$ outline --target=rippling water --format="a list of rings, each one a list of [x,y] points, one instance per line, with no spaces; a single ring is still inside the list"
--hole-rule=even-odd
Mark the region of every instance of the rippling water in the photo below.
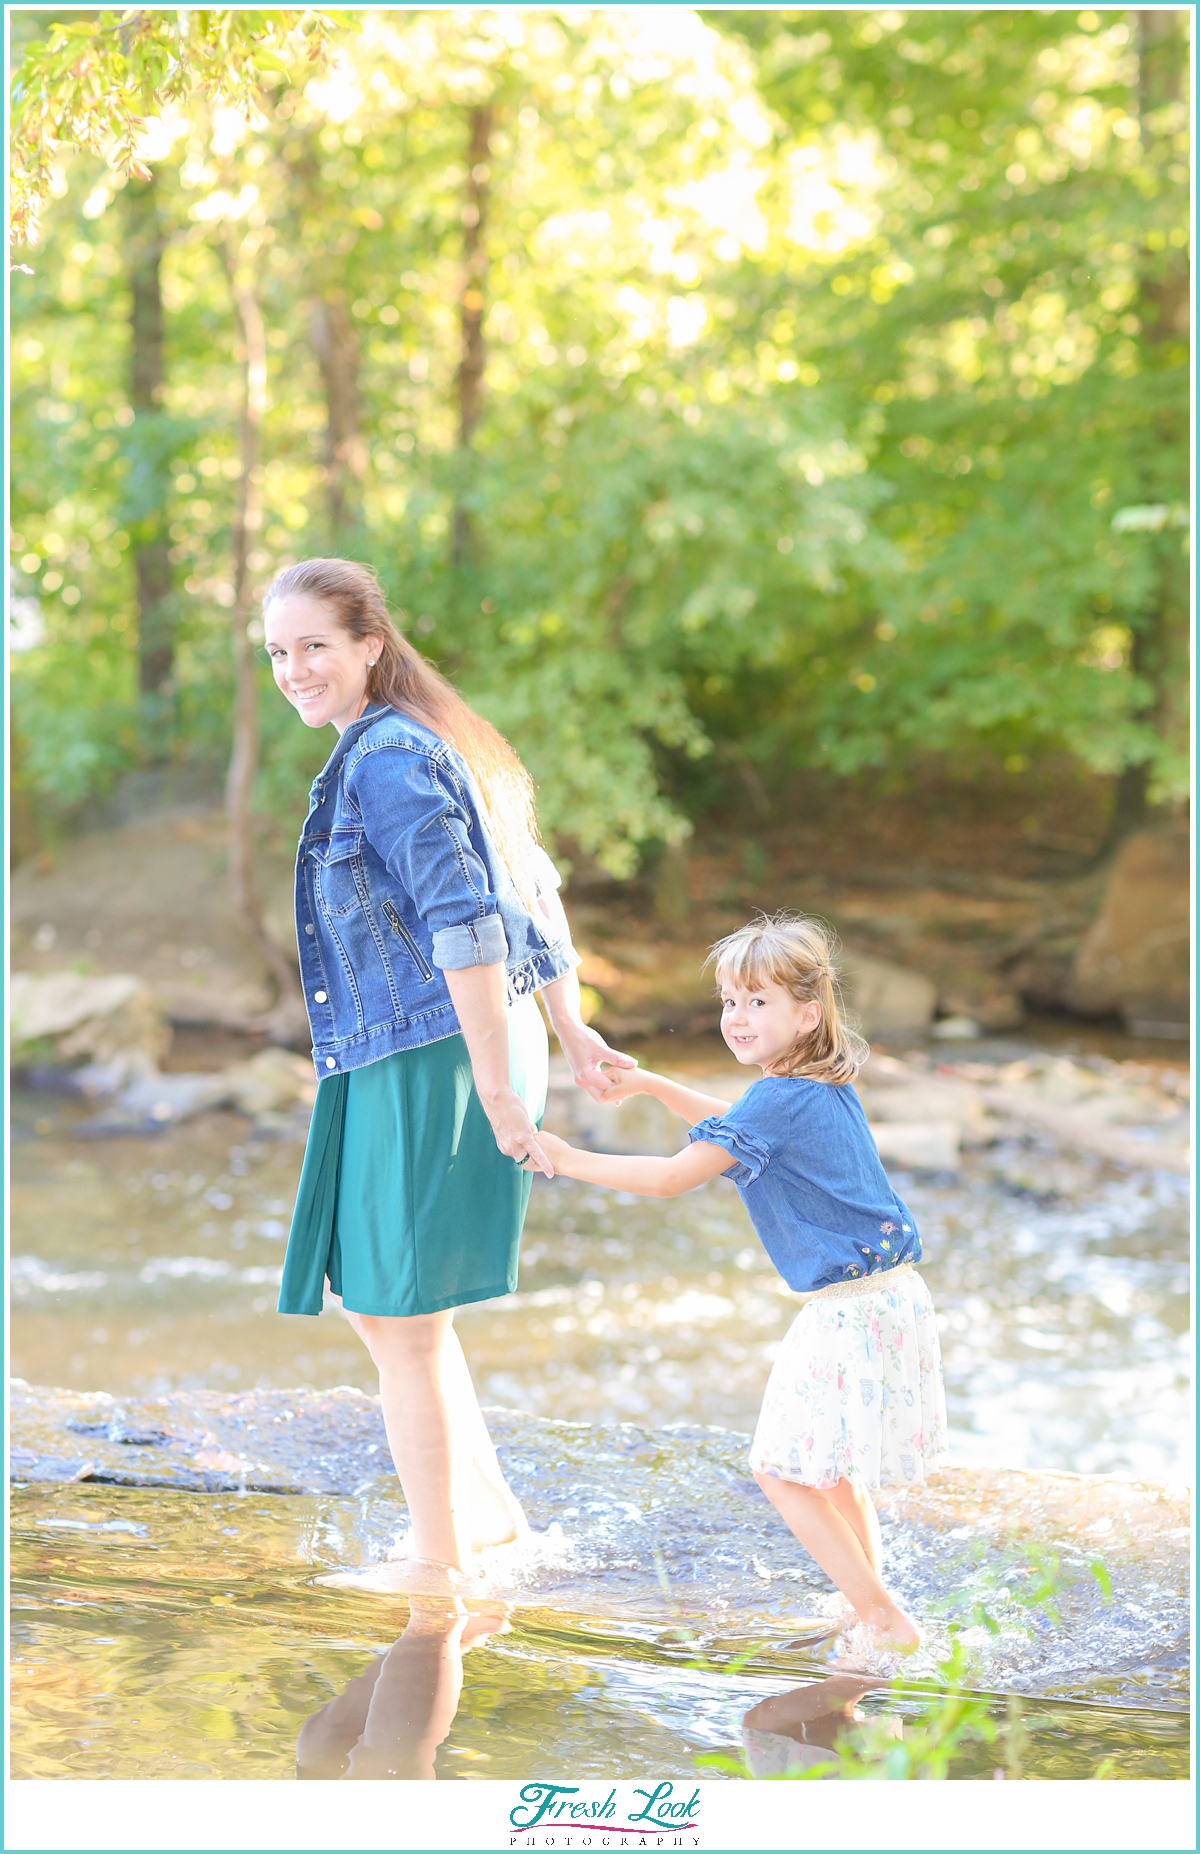
[[[22,1775],[284,1774],[303,1723],[399,1636],[411,1619],[406,1600],[323,1586],[321,1574],[381,1564],[404,1527],[374,1401],[346,1392],[128,1399],[17,1397],[18,1472],[91,1472],[93,1482],[26,1482],[15,1497],[14,1646],[20,1714],[13,1750]],[[578,1425],[497,1412],[491,1417],[502,1459],[539,1535],[535,1552],[496,1555],[493,1583],[512,1605],[512,1627],[466,1660],[467,1689],[442,1754],[445,1774],[492,1776],[628,1773],[690,1774],[701,1750],[735,1750],[748,1708],[826,1670],[812,1647],[812,1618],[837,1608],[826,1581],[770,1513],[746,1473],[743,1439],[715,1429]],[[913,1713],[956,1624],[973,1657],[972,1683],[1002,1710],[1006,1696],[1022,1696],[1031,1774],[1087,1777],[1105,1754],[1122,1758],[1126,1775],[1183,1775],[1187,1758],[1187,1509],[1152,1485],[1103,1478],[954,1469],[923,1491],[889,1497],[882,1510],[888,1582],[925,1622],[928,1640],[888,1706]],[[1029,1580],[1054,1561],[1053,1614],[1029,1599]]]
[[[535,1182],[518,1295],[459,1315],[464,1344],[510,1471],[544,1541],[534,1561],[497,1570],[513,1606],[507,1630],[312,1581],[332,1568],[375,1563],[403,1530],[403,1507],[380,1458],[370,1365],[339,1316],[282,1321],[272,1311],[300,1152],[291,1141],[247,1139],[245,1123],[217,1114],[151,1141],[76,1142],[70,1103],[26,1095],[15,1103],[13,1369],[30,1382],[103,1397],[21,1396],[18,1409],[15,1571],[20,1574],[14,1755],[25,1776],[288,1775],[305,1719],[312,1756],[338,1759],[329,1721],[353,1713],[355,1692],[419,1687],[427,1637],[462,1655],[463,1694],[436,1761],[440,1776],[694,1772],[700,1752],[738,1749],[747,1708],[827,1670],[798,1624],[832,1605],[832,1591],[747,1480],[744,1437],[795,1303],[767,1266],[732,1189],[720,1182],[666,1206],[612,1197],[571,1181]],[[890,1496],[885,1515],[889,1581],[924,1620],[928,1641],[899,1698],[866,1693],[861,1704],[912,1712],[955,1628],[975,1659],[972,1678],[1000,1710],[1022,1695],[1029,1775],[1088,1776],[1108,1756],[1125,1776],[1185,1773],[1186,1511],[1165,1488],[1187,1463],[1187,1194],[1179,1177],[1113,1166],[1028,1140],[970,1153],[956,1177],[893,1176],[918,1217],[943,1334],[954,1467],[920,1495]],[[965,1750],[954,1774],[990,1776],[996,1753]],[[314,1425],[328,1438],[324,1481],[312,1469]],[[1029,1594],[1047,1575],[1056,1595],[1039,1606]]]

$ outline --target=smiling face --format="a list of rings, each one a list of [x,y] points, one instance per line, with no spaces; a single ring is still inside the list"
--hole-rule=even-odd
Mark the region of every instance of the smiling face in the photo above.
[[[310,728],[334,725],[339,733],[362,713],[368,702],[367,687],[370,661],[379,659],[383,641],[378,637],[356,639],[340,624],[333,605],[305,593],[292,593],[271,601],[264,614],[265,643],[277,685]]]
[[[721,978],[722,1009],[721,1030],[725,1041],[740,1063],[757,1064],[767,1071],[789,1054],[799,1040],[813,1031],[821,1021],[821,1004],[815,1000],[800,1002],[782,985],[763,978],[748,984]]]

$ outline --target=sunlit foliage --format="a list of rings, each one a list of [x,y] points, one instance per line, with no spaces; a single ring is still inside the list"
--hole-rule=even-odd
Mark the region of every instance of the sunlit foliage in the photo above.
[[[14,279],[14,551],[22,617],[15,667],[21,778],[61,815],[139,763],[218,768],[228,735],[230,530],[237,474],[238,334],[216,240],[232,237],[255,278],[269,333],[264,523],[249,564],[261,584],[282,561],[333,548],[373,561],[413,636],[510,735],[537,776],[547,831],[627,874],[644,843],[674,839],[731,789],[771,802],[805,765],[846,772],[944,754],[948,768],[1016,768],[1063,748],[1105,774],[1145,764],[1153,798],[1183,784],[1186,543],[1186,167],[1182,15],[1168,53],[1174,69],[1146,77],[1134,14],[1003,11],[731,13],[640,8],[555,11],[340,12],[326,65],[266,71],[251,115],[196,90],[148,123],[137,146],[154,179],[165,239],[166,380],[160,408],[133,413],[128,386],[128,200],[119,161],[59,151],[43,230]],[[157,702],[138,695],[132,549],[157,509],[169,523],[176,606],[175,674]],[[261,802],[291,828],[304,779],[325,751],[270,697]],[[469,446],[459,441],[465,236],[483,198],[483,396]],[[340,315],[353,368],[353,434],[340,459],[341,515],[329,497],[328,388],[313,341],[317,313]],[[488,160],[467,174],[470,113],[491,109]]]

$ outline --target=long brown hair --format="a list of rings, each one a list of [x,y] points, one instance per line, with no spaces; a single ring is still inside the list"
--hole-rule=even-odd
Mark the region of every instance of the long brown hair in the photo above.
[[[840,1085],[851,1082],[870,1054],[868,1043],[846,1022],[834,957],[837,942],[831,930],[818,920],[781,912],[772,916],[764,915],[716,943],[710,953],[718,981],[730,980],[750,988],[764,979],[784,987],[798,1002],[818,1001],[822,1018],[812,1031],[802,1036],[770,1072],[777,1075],[807,1078]]]
[[[367,679],[367,697],[411,716],[453,746],[466,762],[482,794],[488,827],[506,867],[529,904],[537,892],[532,853],[538,839],[533,783],[508,741],[470,706],[401,633],[388,613],[384,596],[374,571],[361,563],[338,558],[312,558],[283,569],[274,577],[263,598],[264,613],[272,601],[295,594],[307,595],[330,605],[343,629],[359,641],[375,635],[380,641],[380,654]]]

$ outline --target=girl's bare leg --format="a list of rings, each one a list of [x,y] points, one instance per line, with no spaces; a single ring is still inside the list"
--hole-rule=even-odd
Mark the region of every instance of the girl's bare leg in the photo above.
[[[755,1473],[755,1479],[793,1533],[851,1603],[861,1622],[896,1646],[907,1648],[919,1645],[919,1630],[885,1591],[855,1529],[825,1492],[767,1474]]]
[[[877,1514],[869,1492],[842,1478],[833,1488],[820,1490],[849,1523],[859,1540],[869,1564],[877,1577],[882,1576],[882,1542]]]

